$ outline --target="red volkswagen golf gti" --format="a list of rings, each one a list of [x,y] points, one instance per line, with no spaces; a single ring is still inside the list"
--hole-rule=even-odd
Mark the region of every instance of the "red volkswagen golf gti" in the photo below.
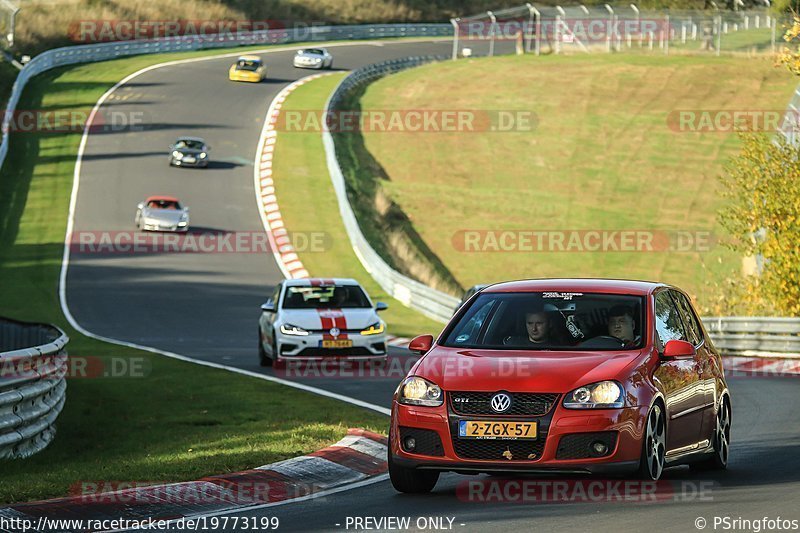
[[[665,467],[686,463],[698,468],[725,469],[728,459],[731,419],[731,402],[720,359],[687,295],[675,287],[659,283],[613,280],[555,280],[510,281],[488,287],[475,294],[461,307],[436,341],[429,334],[414,338],[409,349],[424,354],[397,389],[393,401],[388,462],[391,480],[397,491],[414,493],[431,491],[443,470],[465,473],[502,472],[589,473],[636,475],[647,480],[658,480]]]

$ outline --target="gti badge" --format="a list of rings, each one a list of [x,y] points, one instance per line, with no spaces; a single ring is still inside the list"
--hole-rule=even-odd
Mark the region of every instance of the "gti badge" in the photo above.
[[[498,413],[502,413],[508,410],[511,405],[511,398],[508,394],[504,393],[496,393],[491,399],[490,403],[491,407],[494,411]]]
[[[334,337],[338,337],[340,333],[340,331],[339,329],[334,327],[329,330],[330,335]]]

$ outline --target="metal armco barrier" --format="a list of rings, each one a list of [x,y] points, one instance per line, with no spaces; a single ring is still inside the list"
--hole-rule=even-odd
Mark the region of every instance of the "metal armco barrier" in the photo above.
[[[136,55],[255,45],[276,45],[315,41],[356,40],[408,37],[429,37],[452,36],[453,30],[451,24],[398,24],[331,26],[312,26],[307,28],[283,29],[216,35],[208,35],[114,42],[64,47],[46,51],[33,58],[20,72],[13,86],[2,122],[2,142],[0,146],[0,169],[5,159],[9,148],[8,129],[12,117],[25,86],[31,78],[50,69],[73,64],[102,61]]]
[[[752,317],[704,317],[703,322],[716,347],[724,354],[729,355],[764,356],[774,356],[800,358],[800,318]]]
[[[55,437],[55,422],[65,403],[67,356],[65,347],[68,341],[67,335],[55,326],[25,323],[0,318],[0,459],[12,459],[28,457],[44,449]]]
[[[354,213],[348,199],[344,177],[336,156],[334,142],[330,132],[325,129],[323,135],[327,164],[336,194],[340,213],[354,252],[366,270],[386,292],[404,304],[439,322],[447,322],[460,301],[455,297],[429,287],[396,271],[389,266],[370,245],[361,231]],[[392,73],[434,61],[447,59],[443,56],[420,56],[387,61],[366,66],[355,70],[343,79],[326,104],[325,113],[332,109],[336,109],[343,97],[352,89]]]

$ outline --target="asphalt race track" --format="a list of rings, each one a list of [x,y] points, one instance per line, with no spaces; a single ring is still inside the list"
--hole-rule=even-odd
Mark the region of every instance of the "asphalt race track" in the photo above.
[[[74,232],[132,232],[136,204],[150,194],[174,195],[191,208],[192,227],[200,231],[263,232],[253,189],[253,160],[264,117],[271,100],[286,84],[313,73],[291,67],[292,50],[261,54],[268,66],[268,81],[259,85],[228,82],[229,57],[176,65],[148,71],[119,88],[99,112],[117,111],[143,119],[143,131],[100,131],[90,134],[83,157]],[[714,528],[714,517],[800,519],[800,430],[795,423],[800,405],[796,379],[739,377],[730,379],[733,402],[733,436],[729,470],[723,473],[692,473],[685,467],[667,471],[658,487],[661,501],[646,503],[597,500],[566,503],[471,501],[463,483],[472,480],[494,481],[498,478],[443,475],[433,494],[424,496],[399,495],[386,481],[316,499],[251,511],[242,514],[281,517],[281,530],[344,529],[349,517],[412,516],[412,523],[421,516],[453,518],[452,529],[468,531],[507,530],[577,531],[600,530],[697,531],[695,519],[704,517],[707,531],[723,531],[722,524]],[[100,254],[72,252],[65,291],[70,311],[80,325],[93,333],[257,372],[273,373],[257,366],[256,333],[259,306],[282,276],[271,254]],[[425,54],[450,54],[451,42],[356,44],[333,48],[336,69],[349,69],[386,59]],[[400,376],[383,379],[294,379],[387,408]],[[205,171],[167,167],[168,147],[178,135],[202,135],[211,146],[211,167]],[[408,351],[395,349],[391,355],[407,369]],[[515,483],[535,478],[516,478]]]
[[[253,161],[266,110],[277,93],[291,82],[316,72],[292,68],[293,50],[262,54],[268,66],[268,79],[262,84],[228,82],[227,70],[234,59],[224,58],[165,67],[144,73],[119,88],[100,109],[100,116],[133,116],[144,124],[133,131],[99,131],[89,135],[83,158],[74,226],[74,233],[136,232],[133,222],[137,203],[154,194],[177,196],[191,211],[191,226],[195,231],[264,232],[257,206],[253,182]],[[271,254],[251,253],[145,254],[97,253],[73,247],[67,277],[66,292],[69,308],[77,322],[92,333],[253,371],[272,373],[257,366],[257,322],[261,306],[277,281],[284,279]],[[392,58],[450,52],[450,42],[366,44],[332,48],[336,69],[348,69]],[[348,383],[341,379],[309,378],[302,381],[387,407],[401,375],[387,379],[371,379]],[[170,168],[167,163],[168,148],[180,134],[202,136],[211,147],[209,169]],[[392,357],[409,357],[406,350],[392,350]],[[408,368],[408,362],[393,361],[393,368]],[[318,275],[336,276],[333,272]]]

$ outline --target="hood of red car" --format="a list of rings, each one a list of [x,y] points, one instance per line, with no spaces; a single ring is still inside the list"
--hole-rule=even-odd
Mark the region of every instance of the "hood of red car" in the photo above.
[[[542,392],[565,393],[583,385],[604,380],[627,381],[631,366],[640,358],[641,350],[590,352],[486,350],[435,347],[432,351],[420,360],[413,374],[429,379],[447,391],[489,391],[506,390],[512,392]]]

